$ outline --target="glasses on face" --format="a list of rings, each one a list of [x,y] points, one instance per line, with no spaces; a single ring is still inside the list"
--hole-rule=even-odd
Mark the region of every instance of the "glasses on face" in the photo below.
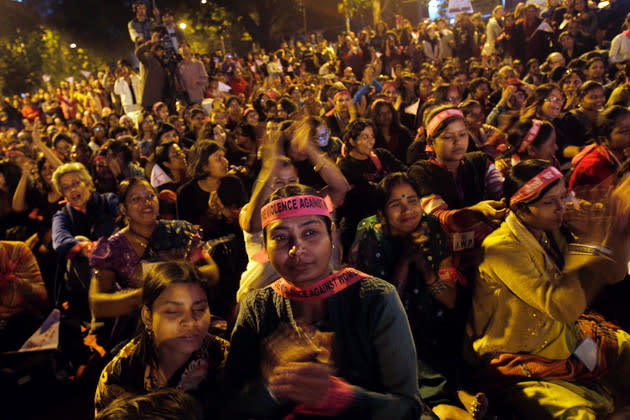
[[[83,185],[83,182],[79,180],[76,180],[72,182],[72,183],[60,186],[63,194],[64,193],[65,195],[65,193],[73,190]]]
[[[555,103],[564,103],[565,101],[565,99],[561,97],[557,97],[553,96],[554,97],[549,97],[545,99],[546,102]]]
[[[363,133],[358,136],[359,141],[360,140],[369,140],[374,139],[374,135],[369,133]]]

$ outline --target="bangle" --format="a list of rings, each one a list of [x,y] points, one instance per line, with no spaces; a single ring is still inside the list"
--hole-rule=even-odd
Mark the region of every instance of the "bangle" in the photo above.
[[[599,256],[612,257],[613,251],[611,248],[599,245],[581,244],[573,243],[568,245],[568,253],[574,255],[586,255]]]
[[[431,283],[426,285],[428,289],[430,295],[434,297],[442,293],[447,287],[445,283],[440,279],[438,277],[438,279]]]
[[[321,158],[314,166],[313,168],[315,172],[319,172],[327,163],[328,162],[325,158]]]

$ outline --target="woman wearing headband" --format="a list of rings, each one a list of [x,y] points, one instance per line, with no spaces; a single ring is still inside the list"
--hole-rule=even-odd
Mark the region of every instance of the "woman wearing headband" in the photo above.
[[[630,365],[630,336],[607,323],[599,316],[582,314],[604,285],[621,281],[627,272],[628,238],[628,197],[629,179],[611,195],[611,222],[608,227],[596,226],[594,217],[587,217],[589,228],[573,229],[580,237],[574,237],[564,225],[568,195],[562,174],[546,161],[530,160],[520,163],[509,170],[504,183],[505,197],[509,202],[511,211],[501,226],[483,241],[484,258],[479,267],[479,276],[475,286],[471,316],[469,320],[466,352],[476,370],[476,383],[483,384],[493,397],[492,401],[503,402],[511,414],[519,412],[519,418],[536,419],[566,418],[599,419],[628,404]],[[600,234],[605,235],[603,240],[594,236]]]
[[[584,148],[572,161],[576,166],[568,186],[580,196],[589,196],[589,198],[600,198],[589,194],[584,190],[598,188],[603,194],[616,183],[616,172],[621,168],[621,164],[630,156],[630,109],[615,105],[604,110],[600,115],[597,121],[597,142]]]
[[[460,260],[460,267],[473,267],[479,259],[479,247],[483,238],[492,230],[491,225],[500,223],[506,212],[503,202],[498,201],[502,196],[502,177],[491,160],[482,152],[467,153],[469,138],[462,111],[447,105],[441,105],[429,111],[425,123],[427,143],[434,151],[434,157],[416,162],[408,171],[421,188],[422,206],[425,212],[438,218],[449,237],[449,242],[452,250]]]
[[[249,294],[243,302],[232,335],[225,376],[236,396],[230,408],[246,418],[282,419],[287,418],[303,419],[324,416],[342,419],[402,419],[435,418],[421,402],[418,390],[415,360],[416,355],[406,316],[394,287],[388,283],[349,268],[333,273],[330,267],[334,227],[325,203],[311,188],[300,185],[290,185],[274,192],[261,212],[266,251],[273,266],[282,277],[270,286]]]
[[[419,188],[408,174],[400,172],[386,176],[379,184],[378,213],[361,221],[349,257],[350,264],[363,272],[383,278],[396,286],[408,316],[419,360],[420,390],[424,400],[440,418],[461,419],[483,418],[486,408],[483,393],[477,397],[460,390],[456,393],[461,382],[461,347],[468,306],[457,304],[458,282],[463,281],[461,274],[453,267],[447,239],[437,219],[424,213],[420,203]],[[469,412],[464,411],[461,407],[465,407]]]
[[[556,142],[556,135],[554,127],[550,122],[535,119],[531,120],[519,121],[514,127],[509,130],[507,137],[508,147],[495,162],[498,169],[504,177],[510,168],[522,160],[533,159],[541,159],[550,162],[555,166],[559,166],[555,155],[558,149]]]

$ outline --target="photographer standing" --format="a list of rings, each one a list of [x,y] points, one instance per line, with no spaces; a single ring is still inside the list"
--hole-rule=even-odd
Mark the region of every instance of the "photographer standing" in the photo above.
[[[142,0],[138,0],[132,4],[132,9],[136,16],[128,24],[128,29],[130,37],[136,47],[150,39],[150,32],[155,23],[155,20],[149,17],[147,13],[147,4]],[[154,9],[154,14],[159,17],[157,9]]]
[[[176,94],[175,83],[175,73],[169,61],[162,39],[163,31],[163,27],[157,27],[152,30],[150,40],[142,44],[137,48],[135,53],[145,68],[143,79],[142,107],[146,110],[151,111],[153,104],[159,101],[166,103],[171,111],[174,110],[175,94]]]

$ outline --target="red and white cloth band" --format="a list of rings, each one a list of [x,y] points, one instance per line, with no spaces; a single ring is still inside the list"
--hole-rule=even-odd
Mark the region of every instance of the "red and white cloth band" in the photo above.
[[[427,137],[430,137],[440,124],[445,120],[452,117],[457,116],[464,118],[464,116],[461,110],[453,108],[442,111],[434,116],[426,126],[426,131]]]
[[[307,215],[320,215],[330,218],[330,213],[325,200],[319,196],[309,195],[303,195],[301,196],[294,196],[275,200],[262,207],[261,212],[261,220],[263,228],[273,221],[286,218],[297,217]]]
[[[511,197],[510,204],[511,206],[517,203],[530,199],[534,197],[550,184],[563,177],[562,173],[555,167],[551,166],[538,174],[524,185]]]

